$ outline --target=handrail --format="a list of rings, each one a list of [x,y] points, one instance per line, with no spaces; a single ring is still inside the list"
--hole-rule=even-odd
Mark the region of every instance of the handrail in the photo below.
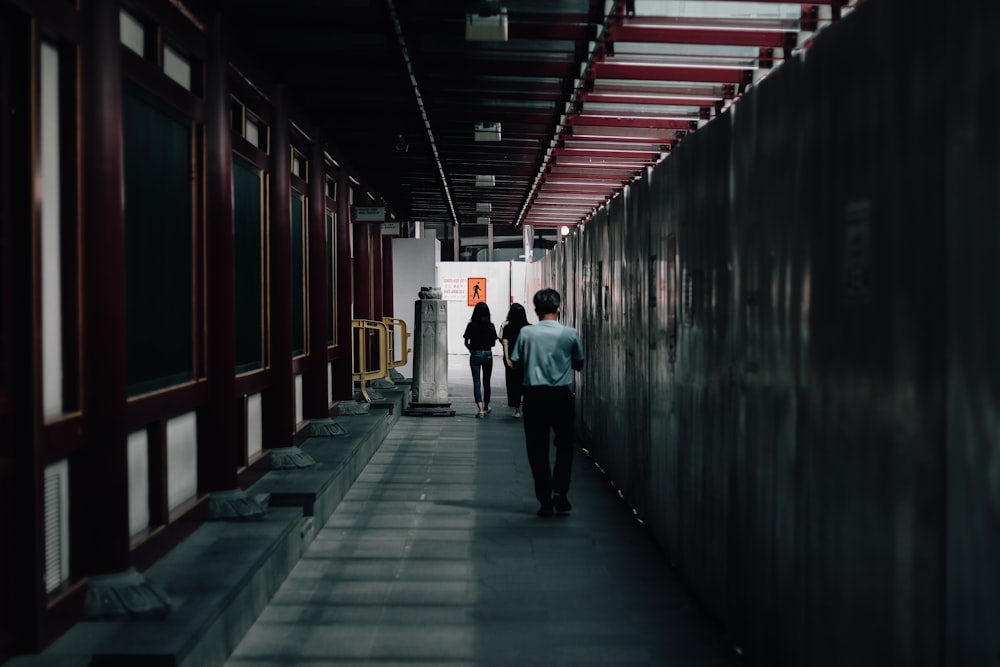
[[[408,355],[413,349],[407,347],[409,339],[413,334],[408,332],[406,323],[401,319],[389,317],[384,317],[383,321],[389,328],[388,354],[390,360],[388,365],[390,370],[408,364]],[[395,346],[394,344],[395,336],[395,327],[399,326],[400,332],[399,336],[401,352],[401,359],[394,359]]]
[[[355,343],[354,348],[356,352],[355,360],[356,370],[352,367],[352,380],[360,383],[360,391],[366,402],[370,403],[371,399],[366,389],[366,383],[370,380],[389,377],[389,355],[387,351],[390,338],[388,325],[383,322],[354,319],[352,323],[352,339]],[[368,369],[369,354],[368,337],[377,332],[379,341],[376,346],[378,353],[378,364],[376,369]]]

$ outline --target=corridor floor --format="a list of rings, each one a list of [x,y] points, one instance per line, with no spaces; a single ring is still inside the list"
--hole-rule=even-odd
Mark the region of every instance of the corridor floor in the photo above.
[[[449,388],[455,417],[402,417],[225,665],[229,667],[315,667],[329,665],[425,666],[536,665],[550,667],[588,665],[724,666],[734,664],[732,648],[726,643],[721,629],[692,602],[665,560],[607,480],[582,451],[577,453],[569,496],[573,504],[572,514],[539,519],[523,445],[523,428],[507,407],[500,357],[494,363],[492,415],[477,421],[466,356],[449,356]]]

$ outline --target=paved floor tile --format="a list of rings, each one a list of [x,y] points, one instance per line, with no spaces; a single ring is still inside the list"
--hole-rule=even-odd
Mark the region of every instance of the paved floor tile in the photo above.
[[[572,514],[540,520],[523,447],[522,422],[509,417],[501,376],[494,378],[494,412],[487,419],[476,420],[466,357],[451,356],[449,382],[456,417],[402,417],[231,657],[227,667],[403,666],[472,667],[511,665],[558,667],[566,665],[730,667],[732,658],[718,627],[702,614],[673,575],[667,562],[597,469],[582,453],[576,457],[571,490]]]

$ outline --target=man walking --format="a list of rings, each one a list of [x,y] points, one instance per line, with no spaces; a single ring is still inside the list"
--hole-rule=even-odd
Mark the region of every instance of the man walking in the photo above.
[[[560,324],[561,295],[554,289],[541,289],[532,298],[539,324],[523,328],[509,357],[513,362],[523,362],[523,404],[522,408],[527,454],[534,481],[535,494],[540,503],[538,516],[549,517],[556,511],[564,513],[572,509],[567,496],[572,466],[575,416],[574,395],[571,390],[574,372],[583,369],[583,349],[577,329]],[[550,430],[554,432],[555,464],[551,468],[549,458]]]

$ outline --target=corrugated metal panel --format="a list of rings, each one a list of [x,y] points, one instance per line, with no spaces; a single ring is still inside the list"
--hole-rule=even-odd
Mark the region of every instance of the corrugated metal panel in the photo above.
[[[997,31],[1000,26],[1000,4],[964,1],[948,4],[948,40],[945,47],[947,72],[939,79],[948,81],[946,101],[936,107],[957,128],[934,143],[946,154],[947,181],[933,180],[936,171],[911,184],[912,212],[917,213],[927,204],[928,195],[946,187],[946,211],[931,210],[938,218],[915,232],[929,237],[937,252],[926,258],[925,271],[938,277],[946,262],[948,308],[935,323],[947,327],[947,347],[924,348],[924,362],[947,360],[947,463],[943,471],[947,483],[946,516],[945,665],[984,665],[1000,661],[1000,507],[1000,296],[997,258],[1000,253],[1000,201],[996,184],[1000,166],[1000,143],[995,85],[1000,78],[1000,61],[997,57]],[[927,118],[934,109],[922,110],[910,123]],[[916,530],[927,530],[924,524],[916,523]],[[914,290],[914,298],[922,298],[923,292]]]
[[[929,17],[904,30],[897,21],[898,2],[868,3],[817,41],[804,60],[788,63],[726,115],[685,139],[663,165],[596,216],[563,252],[580,255],[581,330],[588,357],[580,395],[580,429],[600,463],[640,513],[698,595],[725,623],[751,663],[788,666],[984,664],[994,658],[1000,584],[995,573],[1000,492],[990,479],[997,426],[995,327],[997,298],[987,271],[999,237],[981,230],[966,241],[967,226],[996,218],[997,199],[976,177],[998,172],[999,146],[985,99],[973,91],[997,66],[971,70],[964,97],[982,100],[981,119],[962,148],[975,157],[962,167],[957,195],[946,199],[942,185],[957,180],[946,172],[941,143],[929,149],[921,139],[945,103],[942,93],[922,83],[945,66],[918,47],[934,32]],[[945,459],[944,344],[951,337],[963,347],[951,365],[949,450]],[[946,333],[941,227],[955,228],[949,237],[953,287]],[[655,284],[665,293],[653,312],[649,298]],[[903,98],[915,114],[903,120],[897,112]],[[677,323],[676,353],[670,346],[672,324]],[[945,201],[962,202],[946,217]],[[982,45],[965,50],[970,61]],[[945,648],[944,628],[955,645]]]

